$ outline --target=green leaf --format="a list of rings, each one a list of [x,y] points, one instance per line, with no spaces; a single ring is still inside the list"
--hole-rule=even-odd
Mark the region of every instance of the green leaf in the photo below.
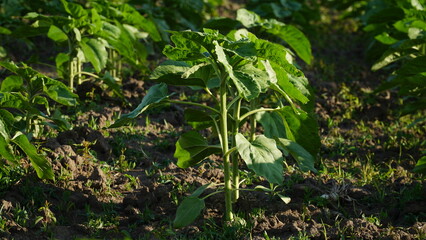
[[[214,88],[219,87],[219,80],[215,74],[214,70],[211,64],[209,63],[204,62],[193,66],[189,69],[183,74],[182,75],[183,78],[188,79],[194,79],[193,81],[195,81],[195,79],[201,79],[204,83],[204,85],[199,87],[206,87],[210,89]]]
[[[237,12],[237,20],[241,22],[245,27],[250,28],[260,26],[265,29],[269,33],[277,36],[287,42],[290,46],[302,60],[309,64],[311,63],[312,57],[311,46],[309,41],[307,37],[300,30],[295,27],[291,25],[287,25],[274,19],[272,20],[264,20],[259,17],[256,13],[249,11],[245,9],[239,9]]]
[[[7,160],[14,163],[18,163],[17,162],[11,148],[10,144],[0,135],[0,156],[4,157]],[[0,121],[1,123],[1,119]]]
[[[91,62],[91,63],[95,69],[95,71],[99,73],[102,69],[104,69],[107,63],[108,57],[108,55],[105,42],[103,42],[97,39],[90,39],[88,40],[79,42],[86,59]]]
[[[13,154],[11,147],[9,143],[10,142],[10,138],[6,125],[2,119],[0,117],[0,156],[2,156],[9,161],[14,162],[16,162],[15,156]]]
[[[233,82],[236,87],[238,92],[240,96],[244,98],[248,101],[250,101],[259,96],[261,88],[259,83],[251,77],[253,76],[241,71],[234,71],[228,60],[223,47],[222,47],[215,41],[215,49],[217,57],[218,62],[220,62],[224,67],[230,78]]]
[[[314,166],[315,162],[315,158],[307,151],[300,145],[293,141],[283,138],[277,138],[277,143],[281,146],[292,155],[299,165],[299,168],[303,171],[311,171],[316,173],[317,171]]]
[[[95,8],[93,8],[90,10],[91,14],[91,22],[90,27],[92,31],[92,33],[97,33],[102,29],[103,23],[102,19],[98,12]],[[82,41],[81,40],[81,34],[80,36],[80,40],[77,37],[77,31],[73,30],[76,32],[76,37],[78,41]],[[80,31],[78,31],[78,34],[80,34]]]
[[[206,113],[205,111],[201,111],[196,109],[188,108],[189,109],[185,109],[184,116],[185,119],[188,124],[192,126],[195,130],[200,130],[205,129],[209,127],[214,126],[214,123],[211,115]]]
[[[5,48],[1,46],[0,47],[0,58],[6,57],[7,56],[7,52]]]
[[[279,37],[289,44],[290,46],[296,53],[300,58],[308,64],[310,64],[312,59],[311,45],[308,39],[300,30],[295,27],[291,25],[286,25],[282,23],[275,20],[271,20],[263,25],[267,30],[267,32],[275,35]]]
[[[50,98],[55,101],[66,106],[74,106],[78,103],[77,102],[78,95],[72,93],[70,89],[63,83],[54,79],[45,76],[41,76],[41,77],[43,81],[43,90],[49,97]]]
[[[174,155],[174,157],[178,159],[177,165],[182,168],[187,168],[196,164],[207,158],[209,156],[213,154],[219,153],[222,151],[220,146],[209,145],[206,139],[197,132],[191,131],[181,135],[179,139],[176,144],[176,149]]]
[[[235,75],[241,80],[239,76],[240,74],[247,77],[256,83],[252,85],[254,86],[246,85],[249,88],[254,88],[250,90],[253,91],[253,95],[258,95],[257,91],[262,92],[266,92],[268,89],[271,83],[270,77],[269,77],[268,73],[264,71],[257,68],[251,64],[245,64],[242,66],[238,67],[235,71]]]
[[[175,85],[192,86],[197,86],[204,87],[205,85],[204,80],[196,77],[192,77],[188,72],[192,68],[186,63],[181,61],[177,61],[167,60],[155,69],[150,76],[150,79],[154,80],[158,82],[163,82],[167,84]]]
[[[75,39],[79,42],[80,42],[82,38],[81,37],[81,33],[79,29],[75,28],[73,28],[73,31],[75,35]]]
[[[19,132],[10,140],[14,143],[20,147],[26,154],[29,158],[33,167],[34,167],[39,178],[44,179],[49,179],[54,180],[54,176],[51,165],[50,164],[47,160],[47,159],[42,156],[38,154],[36,149],[29,141],[27,137],[23,134]]]
[[[8,35],[12,33],[12,31],[6,28],[0,26],[0,34],[3,34]]]
[[[70,58],[68,54],[63,53],[59,53],[56,57],[55,60],[58,76],[62,78],[66,78],[65,77],[68,71],[67,69],[68,67],[68,63]]]
[[[157,42],[162,40],[161,35],[159,32],[155,23],[152,19],[148,19],[143,16],[132,6],[128,4],[121,4],[120,9],[122,13],[123,19],[124,17],[124,22],[137,26],[141,28],[146,32],[148,32],[150,36],[153,40]]]
[[[390,45],[394,44],[398,42],[398,40],[389,35],[390,34],[386,32],[382,32],[381,34],[375,36],[375,39],[380,42],[386,45]]]
[[[59,28],[54,25],[51,25],[47,34],[48,37],[56,42],[61,42],[66,41],[68,40],[68,36]]]
[[[302,76],[296,76],[289,74],[288,73],[288,78],[289,80],[293,85],[302,95],[308,99],[311,95],[311,93],[309,90],[309,84],[308,80],[304,75]],[[307,103],[307,101],[300,101],[303,103]],[[278,82],[282,85],[284,84],[280,81]],[[299,100],[299,95],[297,99]]]
[[[199,197],[206,189],[216,186],[216,184],[214,183],[210,183],[203,185],[195,190],[190,196],[191,197]]]
[[[163,83],[161,83],[151,87],[146,95],[142,100],[138,107],[133,110],[132,112],[125,114],[122,115],[115,123],[110,126],[110,128],[114,128],[122,126],[129,123],[130,122],[141,114],[145,111],[152,107],[157,106],[155,105],[161,104],[161,102],[171,96],[167,94],[167,85]]]
[[[107,40],[110,47],[117,51],[120,55],[124,57],[128,62],[134,66],[140,68],[145,66],[141,64],[146,61],[147,54],[147,50],[145,46],[139,41],[139,32],[138,30],[127,25],[123,25],[117,21],[115,21],[115,25],[108,23],[103,23],[103,30],[99,32],[99,35]]]
[[[203,46],[203,45],[196,41],[192,41],[191,39],[188,39],[186,34],[179,34],[180,32],[173,32],[173,34],[170,38],[175,45],[175,47],[168,45],[163,49],[163,53],[170,59],[177,61],[189,61],[201,59],[207,57],[202,54],[207,51]],[[189,32],[192,33],[194,32]]]
[[[275,71],[277,71],[274,66],[280,66],[285,72],[294,76],[303,76],[303,72],[296,68],[290,61],[292,61],[292,57],[288,49],[278,44],[274,43],[264,40],[251,37],[251,41],[255,42],[255,47],[257,51],[257,56],[262,59],[270,61]]]
[[[5,108],[12,108],[24,110],[28,110],[31,108],[30,105],[29,100],[20,93],[14,92],[11,93],[7,92],[0,92],[0,107]]]
[[[66,12],[75,18],[80,18],[84,17],[88,15],[88,12],[84,9],[82,5],[74,3],[69,2],[65,0],[61,0],[62,3]]]
[[[227,32],[232,30],[236,28],[239,23],[239,22],[233,19],[229,18],[213,18],[209,20],[203,25],[203,28],[214,29],[221,31],[221,33]]]
[[[298,143],[312,155],[316,157],[319,151],[321,145],[319,135],[319,127],[317,122],[315,118],[305,112],[301,110],[297,110],[297,114],[290,106],[287,106],[276,112],[282,116],[285,121],[286,131],[286,136],[285,138],[293,141]]]
[[[256,120],[261,124],[264,129],[264,135],[269,138],[285,138],[286,136],[286,129],[281,115],[275,112],[260,112],[256,114]]]
[[[205,203],[203,199],[195,198],[197,197],[191,197],[191,196],[184,199],[179,206],[176,213],[176,216],[173,223],[173,227],[176,228],[180,228],[186,226],[190,224],[199,216],[201,212],[205,207]]]
[[[406,76],[410,75],[414,75],[425,72],[426,74],[426,56],[421,56],[410,60],[404,63],[398,71],[397,69],[397,74]],[[422,85],[425,86],[425,84]]]
[[[242,134],[238,133],[235,137],[236,141],[236,146],[239,153],[241,157],[246,163],[249,169],[251,169],[257,174],[264,177],[271,183],[278,184],[282,184],[283,180],[283,160],[281,151],[277,148],[275,140],[267,138],[262,135],[258,136],[251,144]]]
[[[420,158],[417,163],[414,169],[413,170],[414,172],[419,173],[426,173],[426,156],[424,156]]]
[[[236,19],[242,23],[245,27],[249,28],[257,26],[259,26],[259,25],[262,21],[260,17],[260,16],[253,12],[249,11],[245,9],[240,9],[237,11],[237,15]]]
[[[215,47],[214,41],[224,40],[226,36],[220,35],[218,31],[205,29],[204,32],[185,31],[177,32],[171,31],[172,35],[171,39],[175,44],[177,48],[189,48],[191,51],[203,53],[207,51],[207,52],[211,53],[214,51]]]
[[[249,101],[253,100],[258,97],[261,91],[261,87],[259,83],[253,77],[253,75],[249,75],[245,72],[235,71],[234,74],[234,78],[232,79],[238,91],[240,96],[242,96],[245,100]]]
[[[121,33],[121,29],[119,27],[112,24],[108,22],[102,22],[102,31],[98,34],[100,34],[100,36],[111,39],[118,39]]]
[[[420,39],[404,39],[390,46],[382,55],[379,60],[377,60],[374,64],[371,69],[374,71],[378,70],[392,63],[412,54],[416,54],[419,50],[414,49],[420,44],[424,43],[424,41]]]
[[[276,74],[277,74],[278,84],[273,83],[270,88],[279,93],[283,96],[287,95],[294,100],[297,100],[304,104],[308,103],[309,102],[309,98],[303,94],[300,90],[296,88],[290,80],[289,78],[290,74],[285,73],[283,68],[274,64],[273,63]]]
[[[158,66],[155,69],[150,76],[150,79],[155,80],[159,79],[165,76],[172,75],[182,75],[191,68],[188,64],[182,61],[180,61],[166,60]]]
[[[23,86],[23,80],[20,76],[12,75],[7,77],[2,81],[0,91],[3,92],[12,92],[21,90]]]

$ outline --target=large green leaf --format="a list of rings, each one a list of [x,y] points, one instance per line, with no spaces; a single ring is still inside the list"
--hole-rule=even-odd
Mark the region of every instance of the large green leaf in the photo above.
[[[241,157],[245,162],[247,164],[248,168],[253,170],[257,174],[266,178],[269,182],[277,184],[282,184],[283,180],[283,159],[281,151],[277,148],[275,140],[267,138],[262,135],[258,136],[251,144],[242,134],[238,133],[235,137],[236,141],[236,146],[239,153]]]
[[[177,210],[176,215],[176,216],[173,223],[173,227],[177,228],[181,228],[182,227],[187,226],[193,222],[200,214],[203,209],[205,208],[205,204],[204,200],[196,197],[189,196],[182,201]]]
[[[269,138],[285,138],[286,136],[286,129],[284,124],[283,119],[278,113],[274,112],[260,112],[256,114],[256,119],[262,126],[264,130],[264,135]]]
[[[249,28],[258,26],[262,21],[260,17],[260,16],[253,12],[242,8],[237,11],[237,15],[236,19],[242,23],[245,27]]]
[[[161,102],[171,96],[167,94],[167,85],[163,83],[161,83],[151,87],[146,95],[142,100],[138,107],[136,108],[132,111],[130,113],[124,114],[113,124],[109,127],[112,128],[119,127],[129,123],[130,122],[141,114],[145,111],[152,107],[156,106],[157,104],[161,104]]]
[[[18,90],[23,90],[23,83],[22,79],[26,79],[28,86],[25,86],[34,92],[31,94],[43,93],[50,97],[53,100],[61,104],[68,106],[72,106],[76,105],[76,101],[77,95],[71,92],[69,88],[66,85],[59,81],[48,77],[41,73],[24,64],[20,67],[11,62],[0,62],[1,65],[18,75],[13,77],[11,81],[6,79],[2,86],[2,90],[16,90],[20,87],[22,88]],[[0,105],[16,108],[29,109],[30,105],[29,100],[20,93],[2,93],[3,95],[0,100]]]
[[[191,131],[181,135],[179,139],[176,144],[176,150],[173,156],[178,159],[177,165],[182,168],[185,168],[193,166],[198,163],[205,159],[209,156],[213,154],[220,153],[221,151],[221,147],[216,145],[209,145],[206,139],[197,132]]]
[[[84,9],[82,5],[74,3],[69,2],[65,0],[61,0],[61,1],[66,12],[75,18],[80,18],[84,17],[88,15],[88,12]]]
[[[213,121],[212,116],[204,111],[199,110],[190,108],[186,109],[185,110],[184,115],[186,122],[190,125],[196,130],[200,130],[205,129],[209,127],[214,126],[214,122]]]
[[[244,64],[243,66],[239,66],[239,67],[235,69],[235,72],[236,76],[242,75],[249,78],[256,82],[255,86],[253,86],[253,88],[257,88],[256,91],[258,90],[261,92],[266,92],[271,84],[271,80],[267,72],[256,67],[251,64]],[[250,87],[250,85],[247,86]]]
[[[215,43],[214,45],[215,40],[217,41],[225,39],[225,36],[221,35],[218,31],[206,29],[204,29],[205,32],[184,31],[178,32],[170,32],[174,35],[171,38],[178,48],[184,48],[184,46],[191,45],[191,49],[195,49],[193,47],[198,45],[199,52],[203,53],[203,50],[212,53],[215,48]]]
[[[0,91],[3,92],[7,92],[18,91],[22,89],[23,87],[23,80],[20,76],[14,75],[12,75],[7,77],[1,82],[1,86]]]
[[[297,88],[290,80],[290,74],[287,74],[282,67],[279,66],[274,63],[272,63],[277,76],[278,82],[277,84],[273,83],[272,85],[271,83],[271,88],[279,93],[283,96],[287,95],[294,100],[297,100],[304,104],[308,103],[309,99],[309,98],[302,93],[302,91]]]
[[[193,66],[185,72],[182,76],[185,79],[190,79],[195,82],[196,81],[202,80],[204,83],[204,85],[199,87],[209,87],[207,88],[212,89],[218,87],[219,87],[219,80],[215,74],[214,70],[211,64],[206,62],[204,62]],[[191,86],[195,84],[192,84],[188,86]]]
[[[309,41],[307,37],[300,30],[295,27],[291,25],[287,25],[274,19],[270,20],[264,20],[259,17],[256,13],[249,11],[245,9],[239,9],[237,12],[237,20],[241,22],[245,27],[250,28],[259,26],[265,29],[269,33],[274,35],[282,39],[290,45],[290,46],[302,60],[309,64],[311,63],[312,57],[311,46]]]
[[[66,41],[68,40],[68,36],[59,28],[54,25],[51,25],[47,34],[48,37],[53,40],[57,42],[61,42]]]
[[[319,135],[319,127],[316,119],[312,116],[303,111],[298,109],[296,114],[294,111],[294,109],[289,106],[287,106],[277,111],[283,118],[285,121],[284,123],[286,127],[286,136],[285,138],[296,142],[309,152],[312,156],[316,157],[319,151],[321,145]]]
[[[30,159],[32,165],[36,171],[37,174],[39,178],[44,179],[49,179],[54,180],[54,176],[51,165],[50,164],[47,160],[47,159],[42,156],[38,154],[36,149],[29,141],[27,137],[23,134],[19,132],[10,140],[14,143],[20,147]]]
[[[91,16],[91,22],[90,27],[91,33],[97,33],[102,29],[103,23],[102,19],[98,12],[95,8],[93,8],[90,10]],[[76,32],[80,32],[77,30],[77,31],[73,30]],[[76,33],[77,36],[80,33]],[[76,39],[79,41],[81,40]]]
[[[170,37],[173,42],[175,46],[173,47],[168,45],[163,49],[163,53],[170,59],[178,61],[188,61],[201,59],[207,57],[202,54],[207,51],[198,41],[193,41],[187,37],[187,34],[179,34],[179,32],[173,32],[173,35]],[[189,32],[191,34],[195,32]]]
[[[155,41],[157,42],[162,40],[161,35],[159,32],[155,23],[152,19],[148,19],[141,15],[135,8],[128,4],[122,4],[119,9],[121,10],[123,18],[124,18],[124,22],[127,23],[137,26],[141,28],[145,31],[149,33],[150,37]]]
[[[259,96],[261,89],[260,84],[253,78],[253,74],[248,74],[244,72],[240,71],[235,71],[229,62],[226,54],[223,47],[222,47],[215,41],[215,51],[218,58],[217,59],[224,67],[231,80],[232,80],[240,96],[244,98],[248,101],[252,100]]]
[[[192,76],[189,72],[192,68],[186,63],[181,61],[177,61],[167,60],[160,65],[154,70],[150,76],[150,79],[154,80],[158,82],[163,82],[167,84],[175,85],[192,86],[198,86],[203,87],[206,85],[203,79],[197,78]]]
[[[110,32],[106,32],[100,35],[105,36],[110,46],[117,51],[120,55],[126,59],[126,61],[137,67],[145,67],[141,64],[146,61],[146,58],[148,54],[147,50],[144,44],[141,43],[139,36],[140,32],[135,28],[129,25],[124,25],[117,21],[115,21],[115,25],[109,25],[105,24],[104,27]]]
[[[303,76],[303,72],[298,69],[291,63],[292,57],[288,49],[278,44],[274,43],[261,39],[254,38],[251,34],[251,40],[255,45],[257,52],[257,56],[263,59],[270,61],[272,66],[276,65],[282,67],[286,73],[299,77],[299,76]]]
[[[96,72],[100,72],[106,66],[108,58],[108,54],[106,48],[106,43],[100,40],[96,39],[87,39],[80,42],[80,45],[86,59],[91,62],[91,63],[95,69]]]
[[[424,40],[418,39],[404,39],[390,46],[382,55],[379,60],[376,61],[372,67],[372,70],[375,71],[380,69],[407,56],[409,56],[418,52],[418,50],[416,50],[417,46],[418,46],[423,43],[424,45]]]
[[[30,105],[29,100],[19,92],[0,92],[0,107],[7,108],[13,108],[23,110],[28,110],[31,108]]]
[[[308,171],[317,172],[317,171],[314,166],[315,162],[315,158],[307,151],[300,145],[295,142],[288,139],[282,138],[275,138],[277,139],[277,143],[292,155],[299,165],[300,169],[303,171]]]
[[[163,78],[166,78],[171,75],[177,75],[181,76],[182,75],[191,68],[186,62],[180,61],[167,60],[163,62],[158,66],[157,66],[150,76],[150,79],[155,80]]]
[[[69,54],[64,53],[60,53],[56,56],[55,61],[56,67],[58,76],[64,79],[66,78],[66,74],[69,72],[67,70],[68,66],[69,58],[70,60]]]
[[[3,34],[8,35],[12,33],[12,31],[6,28],[0,26],[0,34]]]
[[[414,172],[421,173],[426,173],[426,156],[423,156],[423,157],[419,159],[414,169],[413,170]]]
[[[312,57],[311,47],[310,43],[308,39],[300,30],[295,27],[291,25],[286,25],[280,22],[274,20],[270,20],[262,26],[267,26],[267,32],[275,35],[279,37],[289,44],[290,46],[302,60],[309,64],[311,63]]]

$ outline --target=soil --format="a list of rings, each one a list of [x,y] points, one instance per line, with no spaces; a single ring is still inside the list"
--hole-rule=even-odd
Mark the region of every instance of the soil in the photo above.
[[[108,120],[112,121],[114,112],[118,110],[116,106],[105,106],[99,111],[93,111],[77,118],[81,126],[68,131],[60,132],[57,137],[45,140],[43,145],[55,171],[61,173],[56,182],[47,182],[33,181],[31,175],[17,183],[2,195],[2,212],[9,230],[0,234],[3,239],[47,239],[45,233],[39,231],[43,221],[48,224],[54,221],[44,216],[43,220],[31,227],[22,227],[16,220],[16,213],[12,210],[32,202],[33,206],[44,205],[40,201],[48,203],[52,212],[60,224],[52,224],[48,226],[53,239],[74,239],[78,237],[96,236],[107,238],[122,238],[125,231],[135,238],[148,236],[152,239],[156,239],[155,230],[164,228],[168,221],[173,219],[176,209],[176,198],[180,199],[185,193],[177,191],[177,185],[190,186],[194,189],[210,182],[223,182],[223,174],[219,168],[220,158],[210,161],[196,168],[181,169],[176,166],[173,158],[174,144],[178,135],[185,128],[180,110],[171,108],[159,113],[151,114],[151,124],[147,126],[142,121],[133,126],[148,134],[140,138],[129,138],[124,142],[126,150],[143,151],[134,170],[122,172],[106,167],[106,163],[111,162],[118,158],[114,153],[115,138],[123,137],[123,133],[118,130],[102,129]],[[286,195],[291,198],[290,204],[285,204],[278,198],[266,195],[260,192],[244,192],[235,207],[235,211],[251,217],[251,235],[253,239],[264,239],[264,232],[281,239],[287,239],[304,233],[311,239],[340,239],[344,236],[351,236],[360,239],[417,239],[426,235],[425,206],[426,193],[425,182],[417,182],[407,177],[391,178],[386,195],[391,195],[419,185],[422,195],[419,200],[413,200],[394,209],[388,209],[389,201],[378,202],[368,200],[377,197],[377,189],[370,185],[358,186],[346,179],[340,182],[311,174],[295,174],[300,178],[296,180],[294,174],[286,173],[285,182],[294,183],[286,189]],[[194,235],[201,231],[200,227],[208,218],[218,225],[222,224],[224,204],[222,195],[218,194],[206,199],[206,209],[201,217],[191,226],[176,231],[189,236]],[[86,224],[90,219],[88,208],[95,216],[105,214],[106,208],[110,208],[118,224],[110,227],[105,226],[98,232]],[[141,98],[145,91],[143,82],[131,79],[123,86],[127,98]],[[321,124],[326,120],[321,117],[333,115],[330,111],[336,111],[336,99],[327,99],[318,100],[317,109]],[[365,216],[376,216],[385,208],[389,214],[385,221],[379,223]],[[86,126],[90,116],[95,116],[100,130],[94,130]],[[331,92],[334,88],[317,88],[323,95],[336,94]],[[253,209],[265,209],[264,213],[257,216],[252,216]],[[129,189],[131,179],[127,176],[135,177],[138,184]],[[327,159],[327,149],[320,154],[333,165],[332,158]],[[420,218],[424,221],[407,221],[407,216]],[[324,136],[330,130],[324,127],[320,130]],[[374,114],[362,117],[376,119],[378,115]],[[158,144],[159,139],[167,144],[163,146]],[[376,152],[383,154],[381,149],[377,148]],[[266,184],[262,180],[256,184]],[[341,127],[343,133],[345,128]]]

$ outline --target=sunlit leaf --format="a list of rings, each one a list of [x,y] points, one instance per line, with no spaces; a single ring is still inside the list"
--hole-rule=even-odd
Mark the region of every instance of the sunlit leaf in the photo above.
[[[281,151],[277,148],[275,140],[267,138],[262,135],[258,136],[251,144],[240,132],[235,136],[236,142],[236,146],[239,153],[241,157],[246,163],[248,168],[252,170],[258,175],[265,177],[269,182],[277,184],[282,184],[283,180],[283,160]]]
[[[92,64],[95,69],[96,72],[100,72],[103,68],[104,69],[107,63],[108,58],[108,54],[107,52],[105,43],[97,39],[88,39],[90,40],[82,41],[81,40],[80,45],[86,59]]]
[[[142,100],[138,107],[136,108],[132,111],[130,113],[124,114],[110,126],[110,128],[114,128],[122,126],[127,124],[151,107],[153,107],[158,104],[159,104],[170,96],[167,92],[167,85],[163,83],[161,83],[151,87],[146,95]]]
[[[68,40],[68,36],[59,28],[54,25],[51,25],[47,34],[48,37],[53,40],[57,42],[61,42],[66,41]]]

